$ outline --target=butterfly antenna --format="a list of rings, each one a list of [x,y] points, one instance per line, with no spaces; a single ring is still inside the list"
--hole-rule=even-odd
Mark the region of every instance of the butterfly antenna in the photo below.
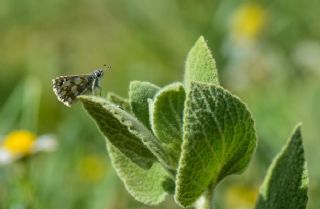
[[[105,71],[108,69],[111,69],[111,66],[109,65],[104,64],[102,69]]]

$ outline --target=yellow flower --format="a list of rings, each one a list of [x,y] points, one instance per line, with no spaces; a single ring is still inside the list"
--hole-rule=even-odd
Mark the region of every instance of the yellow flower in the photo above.
[[[98,182],[102,179],[105,173],[106,165],[105,160],[100,157],[101,156],[95,155],[88,155],[81,159],[79,166],[79,172],[80,178],[84,181],[93,183]]]
[[[237,9],[232,17],[231,28],[232,35],[237,39],[255,39],[260,31],[261,31],[266,21],[266,17],[264,9],[260,6],[256,4],[250,3],[252,4],[246,4]]]
[[[36,135],[31,132],[23,130],[18,130],[20,131],[14,131],[12,132],[4,139],[2,147],[7,150],[13,153],[14,154],[23,154],[21,155],[29,154],[33,151],[32,150],[36,137]]]
[[[258,196],[258,190],[257,188],[243,185],[234,185],[226,191],[225,199],[224,201],[228,208],[237,209],[246,209],[253,208],[255,204],[256,200]]]
[[[29,131],[25,130],[16,130],[18,131],[13,131],[6,136],[2,140],[0,137],[0,165],[8,164],[16,160],[21,158],[38,152],[45,151],[49,152],[56,150],[57,146],[57,142],[54,136],[50,135],[43,135],[38,137],[33,133]]]

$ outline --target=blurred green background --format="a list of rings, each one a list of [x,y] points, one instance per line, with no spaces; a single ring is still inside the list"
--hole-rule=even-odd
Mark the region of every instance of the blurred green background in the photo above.
[[[310,177],[309,200],[308,209],[320,208],[320,135],[319,131],[320,117],[320,12],[320,0],[268,1],[264,0],[250,1],[216,1],[166,0],[158,1],[136,0],[52,0],[40,1],[0,0],[0,135],[5,135],[14,130],[27,129],[39,135],[49,133],[57,134],[59,149],[53,153],[35,156],[26,163],[17,162],[0,168],[0,209],[22,209],[26,208],[47,209],[118,209],[177,208],[171,198],[158,207],[149,207],[136,202],[127,192],[110,165],[103,138],[80,104],[76,104],[70,109],[58,102],[52,90],[52,78],[62,75],[87,73],[105,64],[113,66],[102,80],[103,94],[110,91],[126,96],[130,80],[146,80],[161,86],[182,79],[185,58],[189,50],[200,35],[205,36],[216,60],[222,85],[237,95],[247,103],[255,118],[259,141],[257,151],[250,165],[243,175],[230,177],[219,186],[216,196],[217,209],[243,209],[252,208],[260,185],[270,162],[285,143],[297,121],[303,123],[304,142]]]

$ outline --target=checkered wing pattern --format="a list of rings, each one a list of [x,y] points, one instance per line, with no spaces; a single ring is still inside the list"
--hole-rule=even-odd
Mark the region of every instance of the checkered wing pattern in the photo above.
[[[93,81],[90,75],[77,75],[73,76],[61,76],[56,78],[52,80],[53,84],[53,90],[57,97],[59,101],[60,101],[64,104],[69,107],[75,102],[78,95],[84,94],[90,90],[91,90]]]

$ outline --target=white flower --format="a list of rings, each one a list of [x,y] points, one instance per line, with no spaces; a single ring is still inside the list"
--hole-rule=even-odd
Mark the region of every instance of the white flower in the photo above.
[[[41,152],[51,152],[56,150],[58,145],[56,138],[52,135],[46,134],[48,135],[42,135],[37,137],[34,133],[24,130],[11,131],[7,136],[0,138],[0,165],[4,165],[9,164],[21,158],[35,154]]]

